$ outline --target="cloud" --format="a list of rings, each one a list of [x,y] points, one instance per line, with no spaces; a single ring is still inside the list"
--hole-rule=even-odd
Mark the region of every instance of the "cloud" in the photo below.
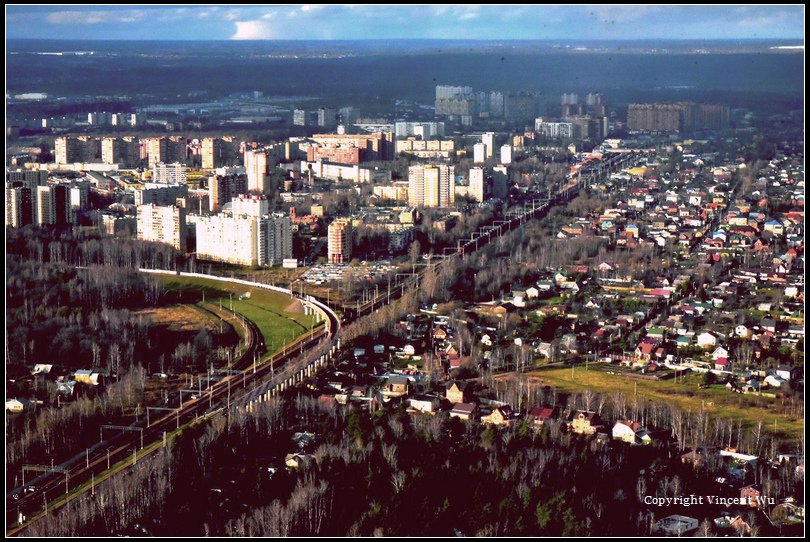
[[[620,24],[633,23],[657,14],[664,8],[653,6],[614,6],[599,6],[587,7],[591,15],[596,17],[602,24]]]
[[[469,10],[464,12],[459,15],[459,19],[462,20],[472,20],[476,19],[479,15],[478,10],[477,8],[470,8]]]
[[[46,22],[53,24],[94,24],[117,23],[127,23],[138,22],[144,19],[147,13],[145,10],[116,10],[114,11],[60,11],[48,13],[45,18]]]
[[[275,35],[270,23],[266,20],[262,19],[253,21],[235,21],[236,29],[235,33],[231,36],[230,40],[257,40],[272,39]]]
[[[318,11],[324,8],[326,6],[320,5],[303,5],[300,7],[300,11],[305,12],[313,12]]]
[[[783,11],[777,11],[775,12],[768,12],[752,13],[741,12],[740,14],[745,16],[734,21],[739,26],[747,28],[754,28],[777,27],[785,25],[803,24],[803,18],[797,19],[795,14]]]

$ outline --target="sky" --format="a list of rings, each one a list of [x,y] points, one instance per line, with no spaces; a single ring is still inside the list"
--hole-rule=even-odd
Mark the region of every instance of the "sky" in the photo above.
[[[665,5],[471,5],[467,4],[417,5],[158,5],[6,5],[6,37],[39,39],[172,40],[274,40],[457,39],[504,40],[509,39],[780,39],[804,40],[804,5],[677,6]]]

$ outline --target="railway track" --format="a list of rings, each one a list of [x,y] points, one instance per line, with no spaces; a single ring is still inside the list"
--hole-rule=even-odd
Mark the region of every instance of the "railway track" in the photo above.
[[[415,288],[426,273],[439,271],[454,260],[474,252],[496,239],[522,226],[529,220],[542,217],[552,207],[566,202],[575,196],[592,175],[583,182],[581,172],[577,179],[569,182],[549,199],[532,201],[531,208],[497,224],[483,227],[468,240],[460,240],[455,251],[400,282],[390,291],[384,292],[353,308],[347,308],[343,319],[339,320],[333,312],[327,310],[327,323],[304,335],[260,365],[255,364],[256,357],[263,351],[264,344],[257,326],[249,320],[243,318],[248,340],[244,353],[231,367],[239,374],[228,374],[212,384],[209,379],[206,389],[184,402],[181,391],[178,407],[172,412],[147,423],[143,420],[103,441],[97,448],[60,465],[64,472],[52,472],[30,492],[23,486],[7,494],[6,513],[7,536],[13,536],[23,531],[27,525],[82,494],[71,497],[70,488],[80,488],[114,466],[130,460],[133,464],[161,448],[166,436],[201,417],[213,414],[237,402],[300,352],[318,347],[324,339],[336,339],[341,326],[371,313]],[[21,524],[17,521],[20,513],[29,517]],[[132,430],[139,432],[137,436],[131,435]]]
[[[242,319],[248,334],[246,348],[227,375],[207,382],[206,388],[184,401],[182,390],[177,398],[178,406],[172,412],[153,419],[147,418],[117,431],[90,450],[58,465],[58,470],[47,473],[7,494],[6,511],[7,537],[19,534],[27,525],[82,494],[71,492],[88,484],[93,485],[96,476],[100,477],[110,469],[136,463],[161,448],[171,435],[186,425],[239,401],[261,382],[303,351],[315,348],[339,330],[340,322],[332,313],[327,312],[327,322],[311,330],[260,364],[255,363],[264,348],[264,342],[257,326],[250,320]],[[27,519],[19,523],[20,513]]]

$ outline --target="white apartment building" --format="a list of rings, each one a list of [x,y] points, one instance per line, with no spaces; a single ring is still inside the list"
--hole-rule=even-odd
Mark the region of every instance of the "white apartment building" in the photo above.
[[[513,149],[511,145],[503,145],[500,150],[500,163],[505,165],[507,164],[511,164],[512,158]]]
[[[187,176],[186,166],[178,162],[168,164],[160,162],[152,166],[152,182],[159,184],[170,184],[174,185],[179,184],[186,184]]]
[[[240,195],[232,199],[231,206],[231,211],[233,216],[244,216],[256,218],[261,218],[269,213],[269,202],[266,196],[262,195]]]
[[[537,118],[535,121],[535,131],[550,139],[573,139],[574,135],[574,124],[569,122],[546,122],[541,118]]]
[[[197,254],[201,259],[207,259],[240,265],[265,267],[280,264],[282,260],[292,257],[292,234],[290,218],[282,216],[253,216],[245,214],[235,214],[231,216],[223,213],[209,217],[199,217],[196,222]]]
[[[445,122],[415,122],[399,121],[395,123],[394,130],[397,138],[403,138],[411,136],[415,136],[420,137],[424,140],[434,137],[442,137],[445,133]]]
[[[476,200],[476,201],[481,202],[485,201],[486,196],[485,173],[484,169],[480,167],[475,167],[470,169],[469,174],[469,186],[468,195]]]
[[[492,132],[487,132],[482,135],[482,142],[486,147],[485,154],[487,159],[491,158],[494,154],[495,142],[495,134]]]
[[[159,206],[151,204],[137,206],[137,239],[142,240],[159,242],[171,245],[183,254],[186,250],[187,235],[186,212],[184,208],[173,206]]]
[[[244,165],[248,179],[248,190],[254,192],[265,192],[268,188],[270,160],[266,151],[262,149],[258,150],[245,150],[244,155]]]
[[[474,163],[484,163],[486,159],[487,148],[486,144],[482,143],[476,143],[473,148],[473,159]]]

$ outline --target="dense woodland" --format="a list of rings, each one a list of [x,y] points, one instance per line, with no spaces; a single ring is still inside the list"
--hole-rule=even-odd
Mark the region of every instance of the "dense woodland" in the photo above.
[[[577,535],[647,535],[653,523],[665,515],[690,511],[671,508],[649,513],[641,501],[645,495],[724,494],[712,480],[726,468],[715,462],[697,470],[679,460],[680,445],[669,446],[665,437],[654,446],[634,447],[618,442],[607,444],[566,432],[560,422],[550,422],[539,431],[522,422],[506,429],[467,423],[441,416],[408,416],[402,407],[371,412],[340,407],[295,392],[260,405],[251,414],[240,409],[187,430],[167,451],[97,488],[95,496],[84,497],[32,527],[28,533],[67,536],[145,533],[132,530],[136,524],[152,535],[319,536],[365,535],[448,536],[455,534],[500,536]],[[769,495],[782,496],[803,490],[793,467],[786,465],[776,470],[764,464],[745,475],[763,485]],[[676,432],[689,416],[659,405],[656,420]],[[561,415],[581,405],[582,397],[558,397],[557,410]],[[758,532],[769,527],[763,515],[746,513],[747,520]],[[297,469],[285,468],[284,457],[293,451],[305,455]],[[296,431],[313,431],[315,439],[307,444],[294,442]],[[720,506],[699,511],[712,517],[720,516]],[[588,399],[609,406],[612,398],[593,396]]]

